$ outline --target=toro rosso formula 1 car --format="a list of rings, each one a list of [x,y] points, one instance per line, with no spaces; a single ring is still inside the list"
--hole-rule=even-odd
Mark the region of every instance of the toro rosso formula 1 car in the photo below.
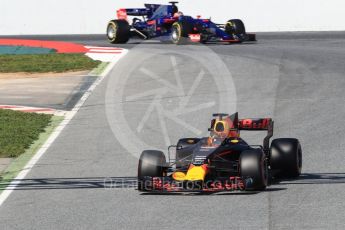
[[[112,20],[108,23],[107,30],[107,35],[109,42],[115,44],[128,42],[132,36],[138,36],[144,39],[149,39],[159,37],[161,41],[170,42],[177,44],[184,44],[188,42],[198,42],[202,43],[213,42],[219,42],[238,43],[246,41],[256,41],[255,34],[246,34],[244,23],[239,19],[233,19],[226,22],[226,24],[217,24],[208,19],[201,19],[200,16],[193,18],[185,15],[179,11],[176,5],[177,2],[170,2],[170,5],[150,4],[145,4],[145,8],[125,9],[119,9],[117,12],[118,19]],[[128,16],[134,16],[130,24]]]
[[[269,177],[275,177],[294,178],[300,176],[302,165],[302,151],[301,146],[298,140],[293,138],[283,138],[275,139],[270,143],[270,139],[273,135],[273,122],[271,118],[249,119],[238,119],[238,112],[230,116],[227,114],[215,114],[211,122],[210,133],[209,137],[199,138],[184,138],[179,140],[177,145],[168,147],[168,162],[162,151],[149,150],[143,151],[140,158],[138,168],[138,190],[144,192],[213,192],[242,190],[247,191],[257,191],[264,190],[268,184]],[[253,131],[267,131],[267,135],[263,140],[263,145],[250,145],[240,137],[240,130]],[[175,150],[175,159],[172,159],[171,155]]]

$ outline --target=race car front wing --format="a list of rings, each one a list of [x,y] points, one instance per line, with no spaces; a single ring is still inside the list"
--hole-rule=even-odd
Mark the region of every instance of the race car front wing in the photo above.
[[[252,179],[250,178],[243,179],[239,177],[219,178],[215,180],[204,181],[200,180],[194,181],[179,181],[175,180],[170,177],[146,177],[141,179],[140,180],[139,187],[138,189],[142,191],[153,192],[217,192],[226,191],[230,192],[231,191],[242,191],[246,189],[252,183]]]

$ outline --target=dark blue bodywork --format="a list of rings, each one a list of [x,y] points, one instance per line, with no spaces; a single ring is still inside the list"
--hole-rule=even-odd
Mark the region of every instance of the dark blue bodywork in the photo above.
[[[225,31],[224,24],[218,24],[214,23],[209,19],[194,18],[189,16],[179,15],[177,18],[175,14],[178,12],[177,6],[173,5],[145,4],[145,8],[122,9],[120,10],[125,11],[127,16],[134,16],[131,26],[133,33],[131,34],[147,39],[161,37],[162,40],[170,38],[172,31],[172,25],[176,22],[187,22],[191,25],[193,25],[193,29],[190,34],[194,34],[201,39],[197,42],[240,42],[248,40],[256,40],[254,39],[248,39],[248,34],[230,34]]]

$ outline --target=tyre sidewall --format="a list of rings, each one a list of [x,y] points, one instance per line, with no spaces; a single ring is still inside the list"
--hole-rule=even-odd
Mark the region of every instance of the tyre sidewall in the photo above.
[[[251,179],[251,185],[246,187],[246,190],[263,190],[267,187],[268,181],[268,171],[266,158],[264,153],[260,150],[247,150],[243,152],[242,152],[240,156],[240,173],[243,180],[246,181]]]
[[[166,159],[164,153],[160,151],[152,150],[146,150],[144,151],[143,151],[139,160],[138,169],[138,190],[141,191],[149,191],[152,186],[151,183],[151,179],[148,180],[147,178],[156,177],[160,177],[164,176],[164,166],[166,166]]]
[[[302,151],[300,143],[297,139],[291,138],[279,138],[281,139],[276,139],[272,141],[271,145],[270,154],[270,165],[273,170],[278,172],[277,176],[278,175],[286,177],[296,177],[300,175],[302,167]]]
[[[172,43],[179,45],[181,45],[189,43],[190,40],[188,36],[190,31],[189,31],[188,27],[188,23],[187,22],[183,22],[179,21],[180,22],[175,22],[172,26],[172,30],[171,39]],[[175,39],[173,38],[173,34],[175,30],[177,34],[177,38]]]
[[[235,34],[237,35],[241,35],[246,34],[246,32],[244,24],[241,19],[230,19],[232,20],[228,20],[225,27],[226,32],[231,35]]]
[[[150,150],[147,150],[143,151],[139,160],[138,171],[138,178],[151,177],[159,177],[163,176],[164,166],[166,166],[166,160],[165,156],[162,151]]]
[[[123,20],[112,20],[108,23],[107,30],[107,37],[110,43],[114,44],[121,43],[125,43],[129,40],[130,36],[130,27],[127,21]],[[115,32],[114,31],[114,36],[113,38],[109,37],[108,31],[111,26]]]

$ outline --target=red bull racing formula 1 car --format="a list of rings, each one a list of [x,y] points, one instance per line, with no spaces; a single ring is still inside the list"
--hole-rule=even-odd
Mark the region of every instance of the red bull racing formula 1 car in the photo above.
[[[187,16],[178,10],[177,2],[170,2],[170,5],[150,4],[145,4],[145,8],[123,9],[119,9],[117,12],[117,19],[109,21],[107,28],[107,35],[109,42],[115,44],[128,42],[132,36],[138,36],[144,39],[159,38],[164,42],[171,42],[177,44],[184,44],[188,42],[198,42],[202,43],[213,42],[219,42],[238,43],[246,41],[256,41],[255,34],[247,34],[245,28],[244,23],[239,19],[233,19],[228,21],[224,24],[217,24],[208,19],[203,19],[199,16],[196,18],[192,18],[191,16]],[[134,16],[130,24],[128,16]]]
[[[138,168],[138,190],[144,192],[213,192],[243,190],[248,191],[259,190],[264,190],[268,185],[268,180],[270,176],[277,177],[293,178],[300,176],[302,165],[302,151],[301,146],[298,140],[293,138],[283,138],[275,139],[270,143],[270,139],[273,135],[273,122],[271,118],[249,119],[238,119],[238,114],[236,113],[230,116],[226,114],[215,114],[211,122],[210,133],[209,137],[199,138],[184,138],[179,140],[176,146],[169,146],[168,155],[168,162],[164,153],[160,151],[149,150],[143,151],[140,158]],[[263,145],[250,145],[240,137],[240,130],[254,131],[258,131],[262,130],[267,131],[267,135],[263,140]],[[172,152],[175,152],[175,159],[171,159]]]

